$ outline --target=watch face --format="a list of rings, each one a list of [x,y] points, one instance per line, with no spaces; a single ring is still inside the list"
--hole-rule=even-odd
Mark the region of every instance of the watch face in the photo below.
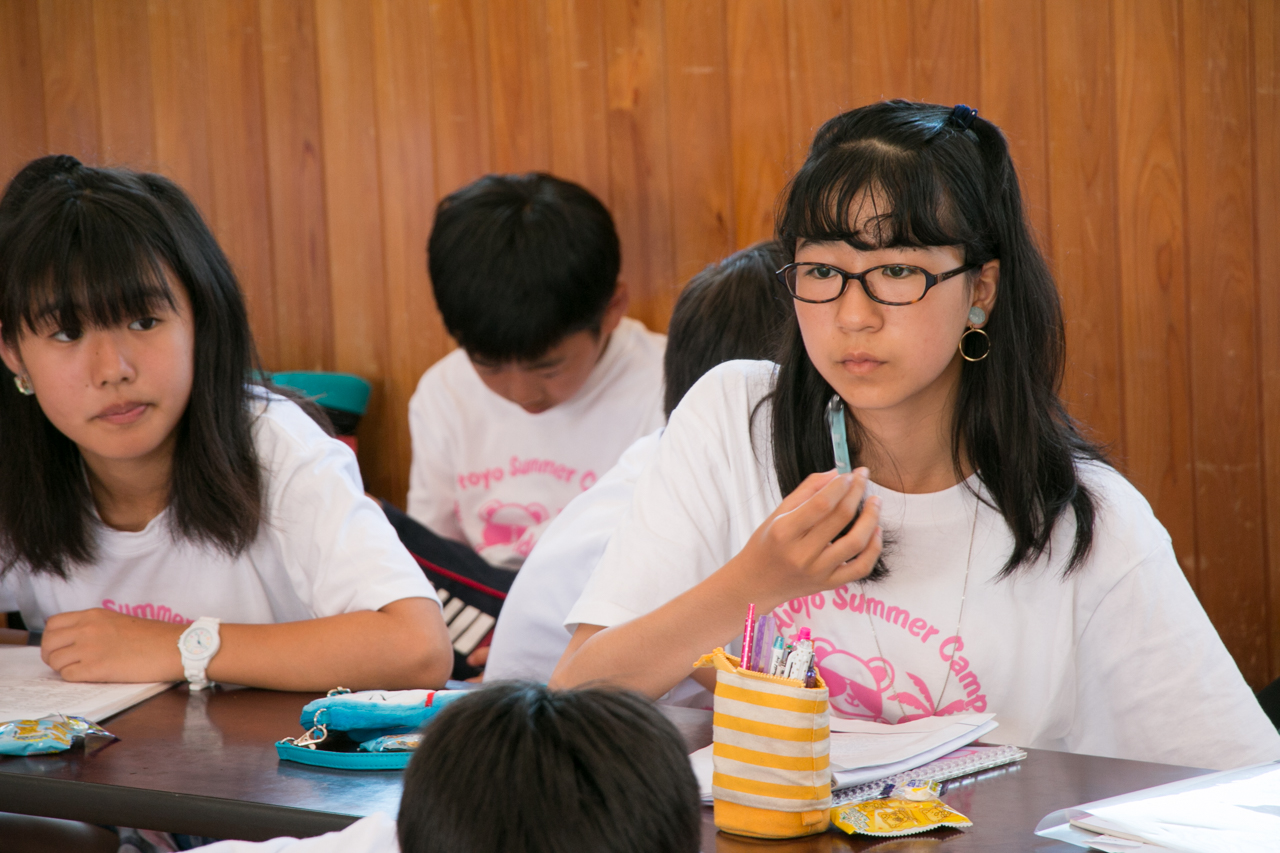
[[[200,627],[191,630],[184,636],[183,641],[184,652],[190,657],[199,657],[209,654],[213,647],[214,639],[213,633],[206,628]]]

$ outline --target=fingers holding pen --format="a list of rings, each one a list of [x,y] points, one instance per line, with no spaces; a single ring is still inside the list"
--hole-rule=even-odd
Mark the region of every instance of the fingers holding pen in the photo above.
[[[846,534],[830,544],[824,556],[831,567],[831,584],[837,586],[865,578],[873,570],[883,551],[883,530],[880,524],[881,500],[873,495],[867,499],[857,520]]]
[[[858,514],[866,496],[869,473],[866,468],[859,468],[849,474],[840,475],[825,487],[811,502],[822,502],[815,510],[811,534],[823,548],[838,537]]]

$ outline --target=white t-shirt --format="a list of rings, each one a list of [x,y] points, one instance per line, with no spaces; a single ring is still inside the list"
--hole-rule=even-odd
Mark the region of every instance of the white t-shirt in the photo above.
[[[51,614],[99,607],[142,617],[184,624],[206,615],[232,623],[263,624],[302,620],[356,611],[376,610],[395,600],[417,597],[439,601],[434,590],[403,546],[379,506],[365,495],[355,455],[345,444],[327,436],[297,405],[279,396],[257,400],[253,436],[258,457],[267,472],[267,516],[255,541],[235,559],[207,544],[172,537],[166,509],[138,533],[99,527],[97,538],[98,558],[93,565],[72,568],[69,581],[16,568],[0,579],[0,612],[19,609],[28,627],[39,631]]]
[[[466,543],[494,566],[518,570],[542,532],[571,499],[593,485],[635,440],[662,426],[662,362],[666,337],[649,331],[640,322],[626,317],[612,334],[604,353],[585,384],[570,400],[539,414],[532,414],[487,389],[461,348],[447,355],[423,375],[408,408],[413,451],[407,514],[442,536]]]
[[[518,574],[505,600],[496,626],[485,671],[485,682],[508,679],[547,681],[572,637],[562,624],[605,551],[606,545],[631,505],[635,485],[645,467],[656,456],[661,429],[636,441],[592,488],[572,500],[545,531]]]
[[[342,830],[308,838],[279,837],[263,842],[233,841],[223,841],[199,848],[203,853],[298,853],[399,853],[396,821],[380,812],[358,820]]]
[[[1168,536],[1138,491],[1108,465],[1083,464],[1080,471],[1099,506],[1092,552],[1076,573],[1061,577],[1074,535],[1074,517],[1064,516],[1053,533],[1051,556],[1003,581],[995,579],[1013,544],[1004,519],[960,485],[935,494],[900,494],[872,485],[883,500],[882,525],[892,543],[889,578],[874,584],[853,584],[782,604],[774,612],[789,634],[808,626],[814,638],[819,670],[829,686],[833,714],[889,722],[963,710],[995,712],[1000,726],[988,740],[1033,747],[1218,769],[1280,759],[1280,735],[1264,715],[1177,565]],[[731,362],[712,370],[687,394],[664,432],[657,459],[641,476],[631,510],[566,622],[614,626],[653,610],[708,577],[730,559],[781,501],[769,439],[770,404],[761,405],[753,438],[748,419],[774,383],[771,363]]]

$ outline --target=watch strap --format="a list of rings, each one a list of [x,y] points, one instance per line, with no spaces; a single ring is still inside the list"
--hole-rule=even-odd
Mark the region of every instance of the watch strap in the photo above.
[[[207,665],[220,648],[220,639],[219,632],[220,618],[202,616],[189,625],[180,637],[178,645],[182,661],[185,678],[188,682],[191,690],[201,690],[207,687],[212,683],[207,677]],[[187,655],[185,644],[185,640],[188,633],[197,628],[202,628],[211,632],[215,639],[215,647],[210,655],[199,658],[192,658]]]

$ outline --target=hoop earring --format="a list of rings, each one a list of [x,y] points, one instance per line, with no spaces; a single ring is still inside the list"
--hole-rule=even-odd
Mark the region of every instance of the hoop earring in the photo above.
[[[991,343],[989,335],[982,328],[970,327],[962,336],[958,344],[959,352],[963,359],[969,362],[978,362],[983,360],[990,354],[991,348]],[[974,357],[969,356],[965,351],[964,346],[964,340],[974,333],[980,334],[986,345],[984,350],[981,355]]]

